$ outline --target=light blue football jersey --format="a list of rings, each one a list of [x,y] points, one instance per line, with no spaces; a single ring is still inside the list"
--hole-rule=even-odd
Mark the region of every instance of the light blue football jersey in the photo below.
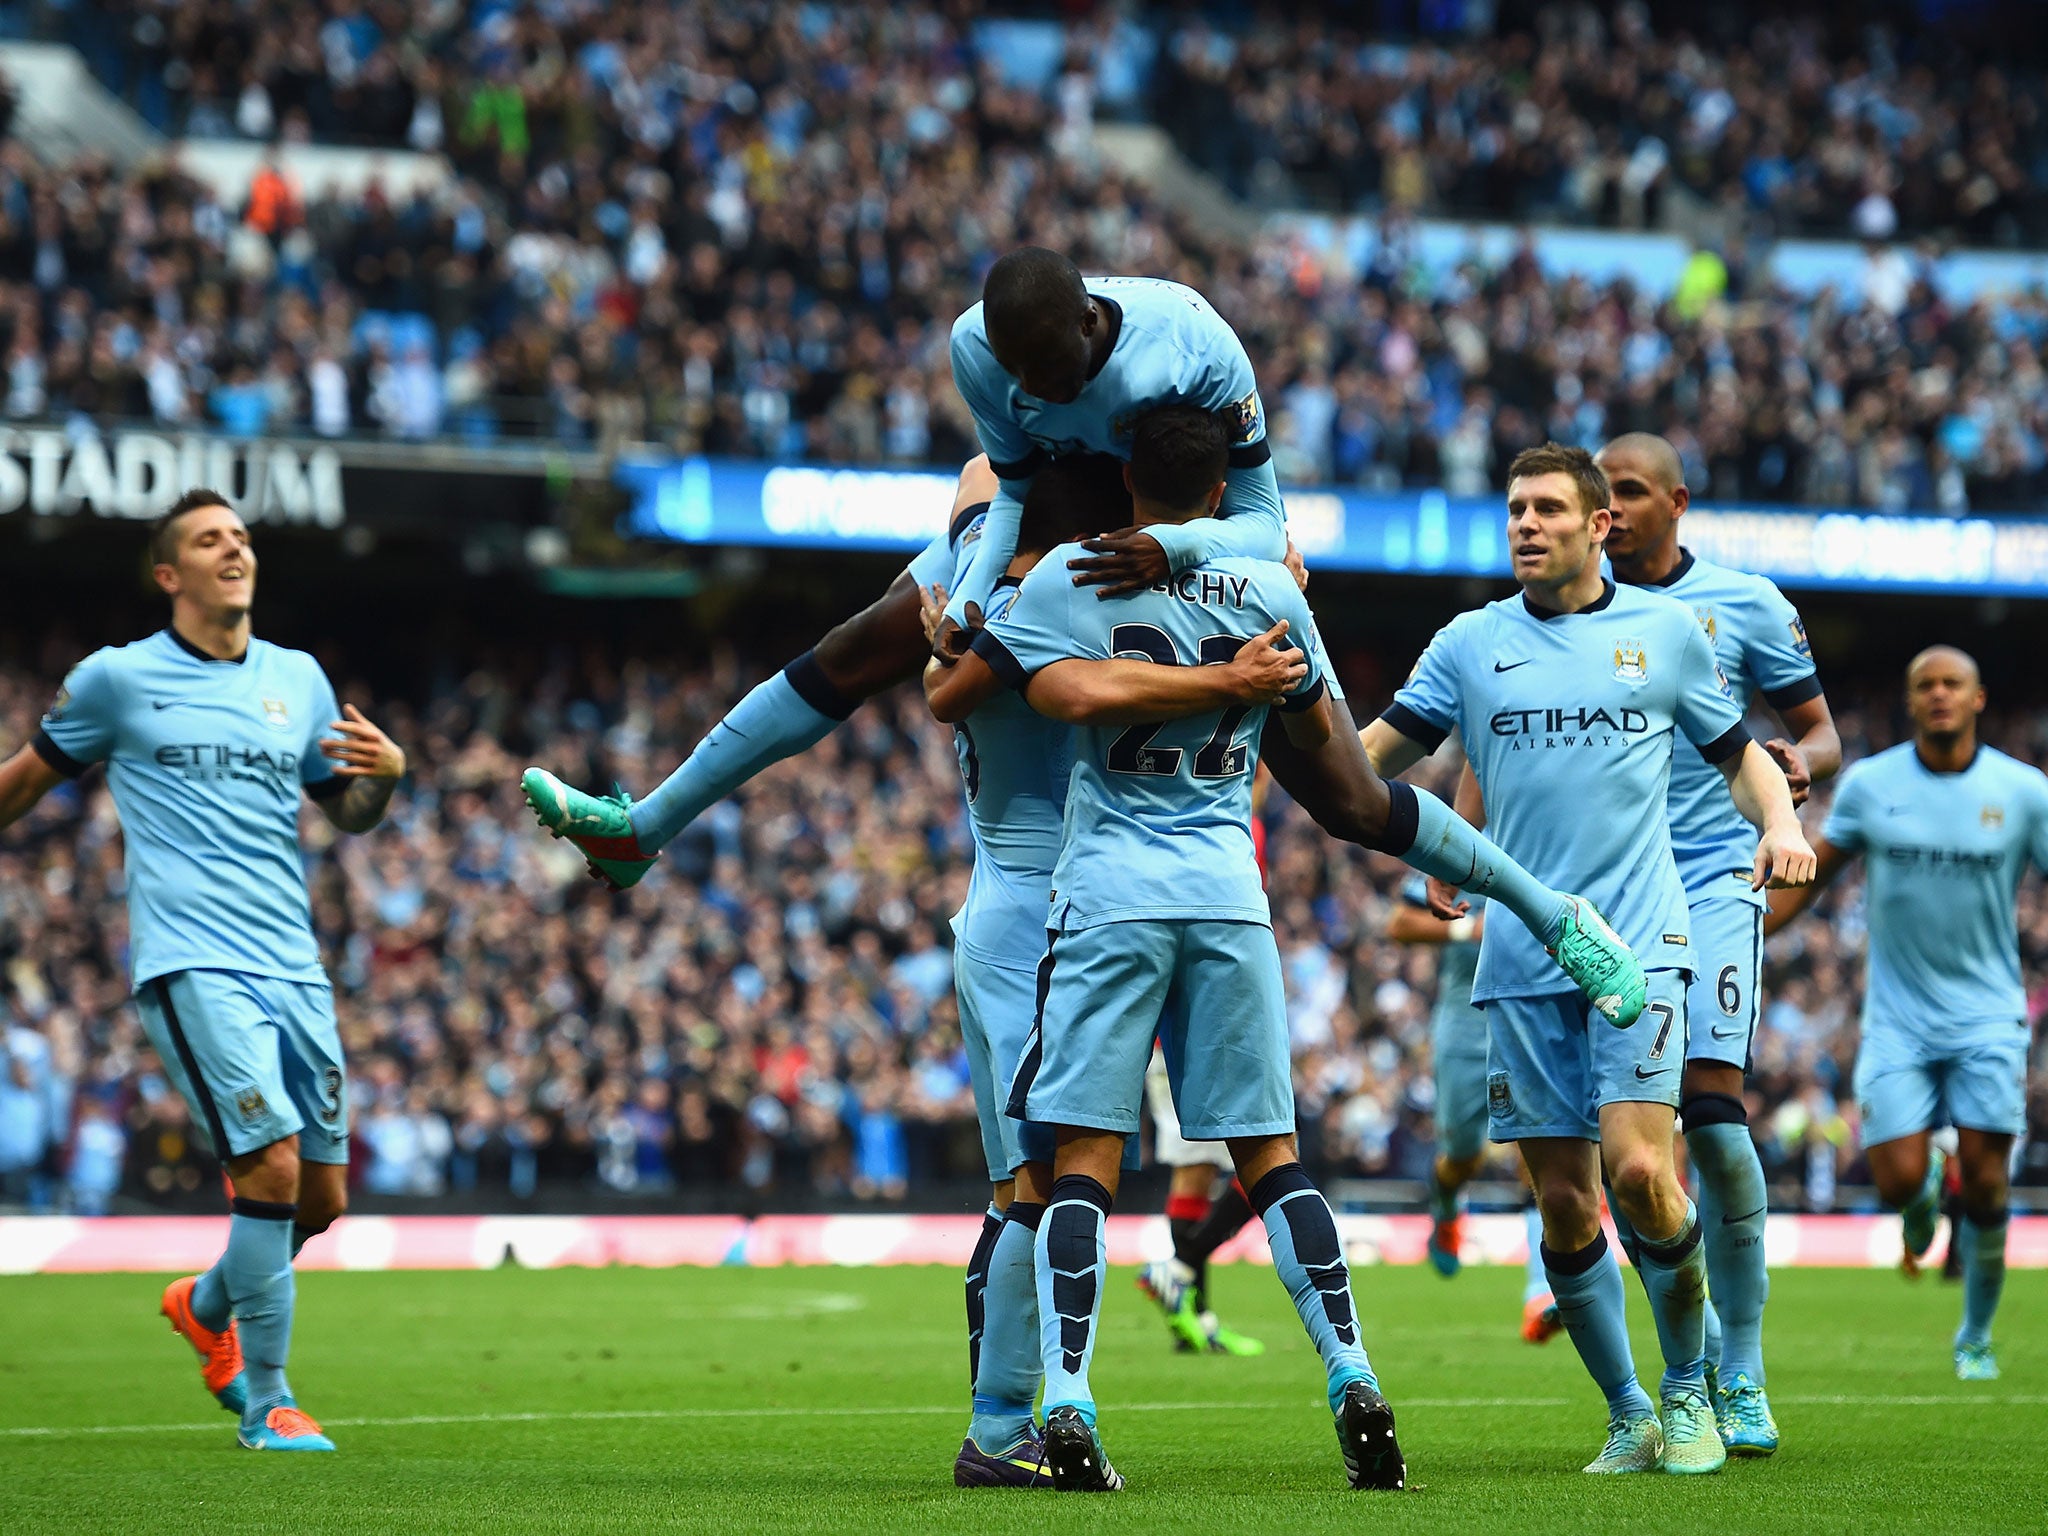
[[[1520,594],[1459,616],[1437,634],[1383,718],[1405,736],[1432,748],[1459,728],[1485,798],[1490,836],[1541,881],[1591,898],[1648,968],[1692,969],[1687,900],[1672,856],[1666,813],[1673,752],[1699,750],[1711,764],[1737,755],[1750,739],[1692,609],[1664,596],[1608,583],[1602,598],[1586,610],[1566,616],[1535,608]],[[1472,999],[1541,995],[1569,990],[1571,984],[1523,924],[1488,924]],[[1694,746],[1675,746],[1676,733]]]
[[[1910,740],[1851,766],[1839,783],[1822,835],[1840,850],[1863,854],[1866,869],[1868,951],[1863,1023],[1937,1041],[1956,1026],[2022,1020],[2026,1014],[2017,935],[2016,888],[2028,864],[2048,872],[2048,777],[2002,753],[1981,745],[1969,767],[1956,774],[1927,769]]]
[[[949,602],[948,613],[958,619],[967,599],[982,605],[1014,553],[1023,491],[1048,459],[1083,452],[1109,453],[1128,460],[1135,424],[1147,411],[1164,404],[1187,403],[1225,413],[1233,434],[1229,474],[1219,518],[1150,527],[1176,572],[1219,558],[1238,556],[1279,561],[1285,553],[1285,516],[1266,438],[1266,420],[1249,359],[1237,335],[1198,292],[1177,283],[1145,278],[1089,278],[1087,291],[1117,311],[1121,325],[1106,362],[1072,402],[1055,405],[1025,394],[996,360],[987,340],[981,303],[970,307],[954,324],[950,343],[954,383],[974,417],[979,438],[1003,487],[991,508],[982,556]]]
[[[1071,727],[1036,714],[1015,692],[1005,691],[988,698],[967,721],[954,728],[976,854],[967,896],[952,923],[960,948],[989,963],[1012,970],[1034,970],[1044,955],[1054,871],[1063,839],[1065,805],[1073,751]],[[1004,577],[992,595],[986,617],[991,623],[1009,613],[1021,588],[1014,578]],[[972,560],[979,533],[979,518],[966,532],[955,558],[959,572]]]
[[[1770,580],[1697,559],[1682,549],[1679,563],[1663,581],[1645,587],[1691,606],[1711,644],[1736,703],[1746,712],[1759,694],[1778,712],[1822,694],[1808,640],[1797,610]],[[1724,895],[1764,905],[1764,893],[1750,891],[1758,833],[1736,808],[1723,775],[1695,753],[1674,755],[1671,779],[1670,834],[1680,876],[1690,899]]]
[[[317,746],[339,714],[333,689],[312,655],[254,640],[239,663],[210,659],[167,629],[135,643],[98,650],[75,667],[42,723],[37,749],[58,770],[74,776],[91,763],[105,762],[124,837],[134,983],[187,969],[221,969],[302,982],[325,982],[315,939],[297,827],[301,791],[320,798],[347,788]]]
[[[1067,932],[1118,921],[1199,919],[1271,923],[1250,830],[1252,786],[1267,709],[1236,707],[1164,724],[1076,729],[1063,843],[1055,873],[1051,926]],[[1285,567],[1267,560],[1216,560],[1116,603],[1073,585],[1065,563],[1081,546],[1068,544],[1052,551],[1024,580],[1014,605],[976,637],[975,649],[1007,684],[1022,691],[1036,671],[1061,659],[1131,657],[1171,666],[1228,662],[1244,643],[1284,618],[1305,644],[1309,670],[1286,708],[1309,709],[1327,690],[1324,654],[1305,601]]]

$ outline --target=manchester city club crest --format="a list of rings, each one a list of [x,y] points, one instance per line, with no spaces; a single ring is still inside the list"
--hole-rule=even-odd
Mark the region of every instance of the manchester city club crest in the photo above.
[[[266,722],[271,727],[280,730],[290,729],[290,716],[288,706],[284,700],[272,698],[264,698],[261,703]]]
[[[1616,679],[1637,687],[1645,685],[1648,679],[1647,653],[1643,642],[1638,638],[1625,637],[1616,639],[1613,654],[1613,674]]]

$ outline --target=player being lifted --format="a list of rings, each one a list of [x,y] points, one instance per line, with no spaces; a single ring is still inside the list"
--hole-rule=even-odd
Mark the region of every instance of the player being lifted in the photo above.
[[[1731,1456],[1769,1456],[1780,1440],[1765,1392],[1761,1318],[1769,1289],[1764,1246],[1767,1194],[1763,1169],[1748,1127],[1743,1088],[1759,1006],[1763,897],[1750,883],[1756,839],[1719,774],[1694,753],[1673,756],[1668,814],[1673,851],[1688,900],[1695,968],[1688,998],[1689,1028],[1678,1110],[1698,1184],[1701,1222],[1710,1286],[1708,1365],[1722,1438]],[[1789,735],[1763,744],[1791,785],[1795,805],[1840,768],[1841,747],[1798,613],[1771,581],[1700,559],[1679,544],[1679,525],[1690,501],[1679,458],[1665,438],[1639,433],[1616,438],[1595,458],[1609,480],[1613,521],[1605,548],[1617,580],[1673,597],[1695,610],[1738,706],[1746,711],[1760,692]],[[1617,1223],[1625,1244],[1634,1241],[1623,1216]]]
[[[1906,701],[1913,738],[1852,766],[1842,778],[1818,842],[1818,888],[1860,854],[1866,862],[1867,977],[1854,1079],[1866,1154],[1882,1199],[1903,1214],[1905,1250],[1917,1261],[1932,1241],[1942,1190],[1942,1162],[1929,1146],[1935,1127],[1956,1127],[1964,1217],[1954,1230],[1963,1257],[1964,1315],[1953,1345],[1956,1375],[1967,1382],[1998,1378],[1990,1331],[2004,1281],[2011,1149],[2026,1124],[2025,1092],[2029,1034],[2019,952],[2015,891],[2028,865],[2048,872],[2048,777],[1977,740],[1977,724],[1986,700],[1976,663],[1961,651],[1943,645],[1920,653],[1906,669]],[[1774,896],[1766,931],[1775,931],[1809,905],[1811,889]]]
[[[1102,584],[1103,595],[1134,592],[1213,553],[1281,559],[1287,542],[1252,366],[1234,332],[1197,293],[1176,283],[1137,278],[1084,279],[1067,257],[1029,246],[998,259],[985,278],[983,298],[956,321],[952,343],[953,375],[1000,482],[987,512],[978,556],[965,576],[956,578],[949,550],[936,546],[896,579],[884,595],[754,690],[702,739],[686,761],[643,801],[589,795],[536,768],[524,775],[523,788],[543,826],[574,841],[600,876],[619,888],[640,880],[661,849],[703,811],[768,766],[812,747],[869,698],[917,675],[932,651],[922,629],[919,588],[952,582],[944,647],[953,654],[965,644],[957,621],[978,616],[1014,551],[1022,501],[1033,476],[1055,456],[1097,451],[1128,459],[1133,422],[1150,406],[1182,401],[1228,413],[1234,436],[1229,488],[1219,514],[1186,528],[1117,531],[1075,552],[1073,582]]]
[[[1126,659],[1103,669],[1048,669],[1024,698],[999,692],[954,727],[976,855],[966,900],[955,920],[955,990],[993,1197],[967,1276],[973,1414],[953,1470],[959,1486],[1043,1486],[1049,1481],[1033,1413],[1041,1376],[1033,1245],[1051,1187],[1052,1131],[1007,1117],[1002,1109],[1035,1012],[1037,966],[1045,950],[1046,913],[1061,841],[1072,749],[1070,725],[1121,725],[1275,701],[1306,674],[1306,660],[1275,633],[1252,639],[1227,665],[1173,670]],[[991,599],[990,616],[1006,612],[1021,579],[1046,551],[1094,528],[1119,525],[1130,513],[1118,469],[1071,457],[1042,472],[1028,492],[1015,555]],[[978,459],[962,477],[956,571],[963,574],[980,537],[993,478]],[[937,586],[927,601],[927,627],[935,634],[947,586]]]
[[[72,670],[33,741],[0,767],[0,828],[14,822],[60,781],[103,761],[123,829],[136,1000],[148,1038],[227,1170],[235,1192],[226,1250],[210,1271],[169,1285],[161,1310],[200,1355],[204,1384],[240,1420],[239,1443],[255,1450],[333,1451],[334,1445],[295,1403],[285,1375],[294,1303],[293,1259],[305,1239],[323,1230],[345,1209],[349,1119],[342,1047],[313,929],[296,827],[301,793],[311,797],[338,830],[361,834],[377,825],[406,766],[403,752],[352,706],[338,713],[332,688],[313,657],[252,638],[250,618],[258,567],[247,529],[220,493],[194,488],[157,521],[150,541],[156,583],[171,599],[171,626],[139,642],[95,652]]]
[[[1458,617],[1436,636],[1392,706],[1364,732],[1369,755],[1385,773],[1409,768],[1459,727],[1499,838],[1545,874],[1592,893],[1636,949],[1648,971],[1650,1004],[1634,1029],[1611,1031],[1562,990],[1524,930],[1488,923],[1473,998],[1488,1006],[1490,1136],[1518,1143],[1543,1211],[1543,1259],[1562,1318],[1609,1406],[1609,1441],[1587,1471],[1714,1472],[1725,1460],[1704,1383],[1704,1263],[1699,1220],[1674,1171],[1673,1131],[1686,1033],[1687,982],[1696,962],[1664,813],[1677,731],[1725,775],[1742,814],[1762,830],[1752,883],[1805,883],[1814,869],[1783,774],[1749,737],[1692,610],[1668,598],[1605,581],[1600,558],[1611,520],[1607,481],[1584,450],[1549,444],[1521,453],[1510,468],[1507,537],[1520,594]],[[1621,1274],[1598,1224],[1602,1162],[1616,1202],[1639,1234],[1641,1261],[1664,1356],[1663,1426],[1636,1378],[1626,1331]]]

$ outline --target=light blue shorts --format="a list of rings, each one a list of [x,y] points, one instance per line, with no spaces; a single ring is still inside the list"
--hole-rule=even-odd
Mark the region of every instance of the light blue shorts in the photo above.
[[[1880,1026],[1864,1028],[1855,1067],[1854,1086],[1861,1113],[1861,1142],[1868,1147],[1945,1125],[1993,1133],[2020,1134],[2026,1129],[2026,1075],[2030,1032],[2022,1022],[1960,1026],[1944,1041],[1926,1041],[1908,1032]]]
[[[142,984],[135,997],[146,1035],[220,1158],[244,1155],[297,1134],[303,1161],[342,1165],[348,1163],[348,1085],[330,987],[220,970],[187,970],[155,978]]]
[[[954,960],[956,996],[963,1043],[966,1050],[984,1154],[991,1183],[1005,1182],[1024,1161],[1051,1162],[1055,1145],[1051,1127],[1017,1120],[1004,1113],[1011,1083],[1031,1031],[1037,1008],[1037,973],[996,966],[956,944]]]
[[[1486,1011],[1463,998],[1440,995],[1432,1015],[1432,1046],[1435,1094],[1434,1115],[1438,1154],[1458,1161],[1477,1156],[1485,1144],[1488,1119],[1488,1021]]]
[[[1156,1036],[1164,1050],[1183,1137],[1196,1141],[1291,1133],[1295,1126],[1285,995],[1279,954],[1270,928],[1258,923],[1192,920],[1119,922],[1055,935],[1042,970],[1039,1017],[1012,1086],[1008,1113],[1034,1121],[1134,1134],[1139,1130],[1147,1066]]]
[[[1715,895],[1695,902],[1690,907],[1691,939],[1697,966],[1689,993],[1689,1031],[1685,1058],[1731,1064],[1747,1072],[1759,1008],[1759,986],[1763,940],[1763,909],[1745,900]]]
[[[1618,1030],[1593,1011],[1578,992],[1496,999],[1486,1003],[1489,1024],[1488,1131],[1494,1142],[1557,1136],[1599,1141],[1599,1108],[1613,1102],[1648,1102],[1677,1107],[1686,1045],[1687,972],[1660,968],[1647,973],[1649,1004],[1633,1026]]]

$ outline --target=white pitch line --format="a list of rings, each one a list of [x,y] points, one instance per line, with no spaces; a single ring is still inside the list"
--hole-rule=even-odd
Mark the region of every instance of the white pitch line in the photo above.
[[[964,1413],[964,1404],[825,1408],[801,1407],[717,1408],[520,1412],[322,1419],[322,1425],[331,1428],[388,1428],[498,1424],[651,1421],[698,1419],[870,1418]],[[0,1427],[0,1437],[58,1437],[99,1435],[208,1432],[224,1428],[224,1420],[207,1422],[117,1425]],[[1186,1401],[1113,1404],[1112,1412],[1267,1411],[1305,1406],[1305,1400],[1281,1402],[1225,1401]],[[1400,1406],[1418,1408],[1477,1409],[1566,1406],[1567,1398],[1409,1398]]]
[[[960,1414],[962,1404],[877,1407],[786,1407],[549,1411],[325,1419],[322,1424],[332,1428],[392,1428],[504,1424],[803,1418],[875,1418]],[[1939,1406],[2003,1407],[2048,1405],[2048,1394],[1962,1395],[1832,1395],[1780,1395],[1774,1400],[1782,1405],[1906,1407]],[[0,1438],[34,1438],[222,1431],[223,1419],[206,1422],[114,1425],[0,1427]],[[1570,1406],[1570,1399],[1558,1397],[1417,1397],[1396,1399],[1397,1408],[1471,1410]],[[1179,1401],[1109,1404],[1109,1413],[1270,1411],[1305,1406],[1305,1402]]]

